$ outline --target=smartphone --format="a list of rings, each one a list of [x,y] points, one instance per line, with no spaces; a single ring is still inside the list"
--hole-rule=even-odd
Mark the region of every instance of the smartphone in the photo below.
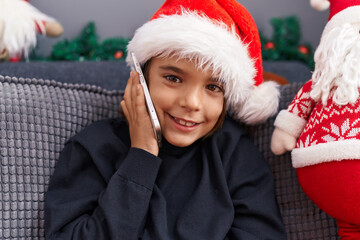
[[[155,136],[159,147],[161,147],[161,144],[162,136],[160,124],[153,104],[150,95],[146,81],[142,71],[139,63],[134,53],[130,52],[135,70],[139,73],[140,78],[140,82],[144,90],[145,99],[147,108],[152,124]]]

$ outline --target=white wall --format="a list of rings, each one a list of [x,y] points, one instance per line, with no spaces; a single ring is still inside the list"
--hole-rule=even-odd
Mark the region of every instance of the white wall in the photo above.
[[[71,40],[79,35],[81,31],[89,21],[95,21],[98,34],[101,40],[112,37],[131,37],[136,28],[140,26],[149,19],[152,15],[162,4],[164,0],[63,0],[30,0],[30,3],[43,12],[57,19],[64,27],[65,31],[61,37],[54,39],[39,37],[38,46],[38,52],[44,55],[48,55],[52,48],[53,44],[65,38]],[[297,15],[300,19],[303,36],[301,41],[310,43],[315,47],[318,45],[323,28],[327,22],[328,12],[319,12],[311,8],[308,0],[238,0],[246,7],[253,16],[259,28],[266,36],[271,37],[272,29],[269,20],[274,17],[283,17],[293,15]]]

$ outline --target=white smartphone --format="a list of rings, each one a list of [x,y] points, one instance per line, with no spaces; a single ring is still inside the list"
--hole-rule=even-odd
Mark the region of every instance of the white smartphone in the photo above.
[[[130,52],[133,61],[133,65],[135,69],[139,74],[140,78],[140,82],[144,90],[145,98],[146,103],[148,112],[151,120],[155,136],[159,147],[161,147],[161,144],[162,136],[160,124],[153,104],[150,95],[145,78],[141,69],[141,67],[134,53]]]

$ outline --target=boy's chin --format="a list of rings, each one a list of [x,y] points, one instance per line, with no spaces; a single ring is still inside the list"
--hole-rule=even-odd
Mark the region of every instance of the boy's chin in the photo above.
[[[169,143],[174,146],[179,147],[187,147],[189,146],[198,140],[200,138],[190,137],[185,137],[181,136],[177,137],[168,137],[164,136],[164,137],[167,141]]]

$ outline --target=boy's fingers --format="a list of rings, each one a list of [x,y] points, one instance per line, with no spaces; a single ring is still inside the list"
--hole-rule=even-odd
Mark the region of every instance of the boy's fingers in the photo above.
[[[139,75],[136,71],[132,71],[126,87],[125,90],[123,101],[121,102],[121,106],[127,119],[130,120],[130,117],[133,121],[137,118],[142,119],[147,116],[147,112],[145,100],[144,91],[140,83]]]
[[[140,82],[140,78],[138,73],[136,71],[132,71],[131,73],[132,81],[133,79],[132,86],[132,91],[131,93],[133,97],[132,99],[134,99],[133,104],[133,106],[138,115],[139,113],[140,115],[141,116],[145,116],[141,114],[147,114],[147,112],[145,104],[145,97],[143,88]]]
[[[121,107],[124,115],[128,121],[130,121],[130,117],[128,109],[126,105],[126,104],[125,100],[122,100],[120,104]]]
[[[136,93],[134,90],[134,85],[136,85],[136,79],[135,81],[136,76],[136,72],[134,71],[133,70],[130,74],[130,76],[127,83],[124,94],[124,99],[129,112],[130,111],[135,108],[135,101]]]
[[[127,84],[125,88],[123,99],[126,101],[129,101],[131,99],[130,94],[132,82],[132,80],[131,75],[128,80]]]
[[[136,78],[138,82],[140,82],[139,77],[139,75],[137,71],[134,70],[130,72],[130,75],[134,81],[135,82],[136,82]]]
[[[133,80],[131,88],[132,105],[132,106],[134,110],[136,106],[137,96],[137,86],[138,84],[135,78],[133,78]]]
[[[145,99],[144,92],[142,87],[141,84],[137,84],[136,87],[136,99],[135,108],[138,114],[147,114]]]

